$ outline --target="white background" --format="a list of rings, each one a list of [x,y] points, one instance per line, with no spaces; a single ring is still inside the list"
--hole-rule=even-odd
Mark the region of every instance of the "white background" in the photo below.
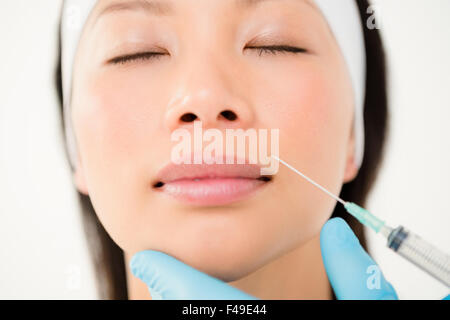
[[[0,299],[24,298],[29,299],[96,299],[93,269],[87,254],[87,244],[81,229],[81,219],[60,136],[56,97],[53,86],[53,72],[56,51],[55,43],[60,0],[1,0],[0,5],[0,241]],[[393,225],[402,224],[437,246],[448,251],[450,242],[450,204],[449,200],[450,184],[450,61],[450,0],[376,0],[382,20],[381,29],[388,52],[390,72],[391,133],[386,156],[377,184],[371,195],[367,208]],[[368,230],[370,252],[402,299],[439,299],[448,293],[448,289],[386,248],[384,240]]]

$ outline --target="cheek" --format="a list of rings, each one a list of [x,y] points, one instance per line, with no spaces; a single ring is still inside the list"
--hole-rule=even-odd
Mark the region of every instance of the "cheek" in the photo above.
[[[261,90],[261,92],[270,92],[261,97],[266,109],[265,111],[266,121],[280,128],[280,134],[292,135],[294,132],[296,137],[316,143],[326,139],[330,136],[343,131],[347,134],[348,123],[351,117],[352,106],[350,93],[345,83],[345,76],[334,73],[333,69],[311,63],[311,65],[304,65],[291,71],[287,71],[281,75],[283,81],[273,80],[268,86],[271,90]]]
[[[287,69],[282,73],[273,78],[269,84],[270,90],[261,90],[261,92],[269,92],[260,97],[264,110],[259,116],[272,127],[280,129],[280,154],[287,157],[286,161],[299,159],[301,164],[300,168],[309,169],[315,167],[330,173],[332,177],[336,178],[337,167],[341,167],[345,163],[348,141],[350,136],[353,111],[352,93],[345,69],[337,62],[327,63],[311,61],[295,68]]]
[[[342,185],[352,121],[353,107],[352,101],[353,97],[347,74],[340,64],[334,61],[329,64],[303,64],[297,68],[287,69],[282,74],[278,74],[268,85],[269,90],[260,90],[267,93],[260,97],[265,110],[259,115],[266,123],[270,123],[271,127],[280,129],[280,158],[291,164],[305,174],[334,193],[339,194]],[[280,209],[290,213],[286,219],[296,228],[288,228],[292,232],[292,239],[294,239],[296,230],[311,235],[319,232],[320,228],[332,212],[335,201],[301,177],[280,164],[277,180],[279,192],[279,203]]]
[[[150,130],[156,131],[161,115],[161,111],[157,99],[157,87],[153,86],[143,79],[139,79],[139,74],[133,73],[135,76],[133,81],[123,79],[124,75],[114,74],[95,76],[87,89],[86,101],[78,112],[79,116],[80,130],[87,136],[93,138],[91,144],[101,151],[106,159],[113,159],[117,162],[125,158],[129,160],[131,156],[137,156],[139,152],[150,149],[148,137],[155,133]]]
[[[136,226],[149,192],[148,178],[151,171],[153,162],[158,154],[157,150],[164,150],[165,139],[161,138],[160,121],[162,114],[161,105],[158,100],[158,86],[139,78],[139,74],[134,73],[134,80],[124,79],[123,75],[119,76],[108,74],[107,79],[102,74],[85,78],[93,80],[86,81],[83,90],[79,90],[73,114],[73,118],[80,154],[82,158],[84,174],[91,200],[102,223],[108,231],[115,242],[122,245],[125,239],[132,241]]]

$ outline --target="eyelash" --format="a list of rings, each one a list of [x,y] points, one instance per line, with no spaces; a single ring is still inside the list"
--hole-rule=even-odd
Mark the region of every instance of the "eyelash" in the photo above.
[[[306,49],[295,47],[283,45],[276,45],[274,46],[265,46],[253,47],[249,47],[247,48],[254,49],[258,49],[259,51],[259,56],[261,56],[263,52],[264,53],[269,53],[275,55],[278,53],[295,53],[293,54],[300,53],[306,53],[307,51]]]
[[[166,53],[152,52],[143,52],[139,53],[117,57],[112,59],[107,62],[110,64],[124,64],[135,61],[144,60],[158,59],[162,57]],[[301,53],[305,53],[308,51],[305,49],[296,47],[281,45],[274,46],[269,46],[249,47],[246,48],[250,49],[259,49],[259,57],[264,53],[268,53],[274,55],[281,53],[295,53],[293,54]]]

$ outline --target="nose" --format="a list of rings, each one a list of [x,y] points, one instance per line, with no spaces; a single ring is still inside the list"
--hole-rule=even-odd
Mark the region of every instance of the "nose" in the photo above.
[[[252,126],[254,119],[254,114],[249,104],[242,94],[231,94],[244,91],[232,87],[239,77],[221,74],[217,70],[213,75],[211,65],[205,71],[205,64],[202,71],[197,69],[194,76],[186,77],[181,86],[178,86],[178,94],[169,103],[165,113],[165,127],[171,132],[180,127],[186,127],[193,126],[193,121],[202,121],[202,128],[216,128],[220,129],[231,128],[240,128],[244,129]],[[229,82],[223,79],[229,79]]]

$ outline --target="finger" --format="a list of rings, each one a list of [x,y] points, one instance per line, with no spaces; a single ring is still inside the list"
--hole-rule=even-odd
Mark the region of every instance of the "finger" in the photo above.
[[[162,299],[196,299],[213,300],[222,299],[226,300],[231,299],[242,300],[257,299],[233,287],[218,279],[199,271],[169,255],[159,251],[149,250],[137,252],[130,261],[130,268],[134,276],[140,278],[148,287],[152,296]]]
[[[338,299],[355,299],[368,300],[391,299],[398,299],[397,295],[393,287],[384,277],[379,267],[361,246],[358,239],[345,221],[341,218],[333,218],[326,222],[321,231],[320,238],[321,251],[324,264],[330,282]]]

